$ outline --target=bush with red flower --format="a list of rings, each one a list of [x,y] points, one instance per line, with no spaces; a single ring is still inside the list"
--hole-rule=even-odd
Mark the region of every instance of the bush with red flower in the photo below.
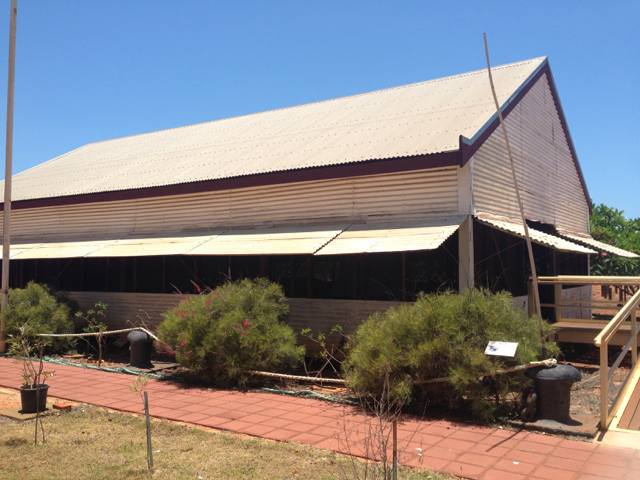
[[[292,329],[285,321],[289,308],[280,285],[261,278],[255,280],[245,279],[220,286],[215,290],[205,289],[198,295],[184,295],[178,292],[181,297],[179,305],[165,313],[163,322],[158,329],[158,335],[167,348],[175,352],[176,359],[181,365],[192,369],[207,379],[246,381],[246,370],[280,371],[297,366],[302,360],[305,348],[296,344],[297,339]]]

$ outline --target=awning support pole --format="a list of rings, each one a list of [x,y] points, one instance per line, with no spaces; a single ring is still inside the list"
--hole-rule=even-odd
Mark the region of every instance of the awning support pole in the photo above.
[[[526,221],[522,202],[517,181],[512,153],[508,139],[507,132],[496,94],[492,78],[486,34],[484,32],[484,40],[488,71],[489,79],[492,93],[506,145],[507,151],[509,157],[514,186],[524,230],[528,252],[532,275],[534,296],[536,312],[538,320],[542,351],[542,358],[547,358],[547,352],[543,327],[537,277],[529,230]]]
[[[8,302],[8,292],[10,257],[10,224],[11,202],[12,162],[13,138],[14,85],[15,73],[15,57],[16,35],[17,7],[17,0],[12,0],[11,4],[10,21],[10,34],[8,80],[7,112],[6,147],[3,224],[3,244],[2,261],[1,292],[0,313],[6,309]],[[6,352],[6,324],[4,318],[0,318],[0,353]]]

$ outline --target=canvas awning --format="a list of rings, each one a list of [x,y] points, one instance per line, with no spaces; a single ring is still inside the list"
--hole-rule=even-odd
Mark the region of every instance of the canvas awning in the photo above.
[[[404,221],[400,222],[386,223],[354,224],[340,234],[315,254],[319,255],[396,252],[436,249],[452,234],[457,230],[466,217],[461,215],[442,218]]]
[[[553,235],[538,231],[529,227],[529,235],[532,241],[539,244],[550,247],[563,252],[580,253],[592,254],[597,252],[588,248]],[[487,218],[480,216],[476,216],[477,220],[494,228],[520,237],[525,239],[525,234],[523,225],[495,219]]]
[[[580,234],[557,228],[558,234],[562,237],[578,243],[595,249],[601,251],[626,258],[638,258],[640,255],[625,250],[593,239],[592,237],[584,234]]]

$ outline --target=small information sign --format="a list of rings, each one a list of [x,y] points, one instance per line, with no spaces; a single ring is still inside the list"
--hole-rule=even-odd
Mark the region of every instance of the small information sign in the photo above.
[[[487,346],[484,354],[490,355],[510,357],[514,357],[518,344],[513,342],[508,342],[490,341]]]

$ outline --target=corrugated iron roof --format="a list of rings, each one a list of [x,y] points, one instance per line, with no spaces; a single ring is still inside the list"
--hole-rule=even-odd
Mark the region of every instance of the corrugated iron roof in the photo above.
[[[565,238],[596,249],[605,252],[626,258],[638,258],[640,255],[625,250],[596,240],[589,236],[584,235],[572,232],[556,227],[558,234]]]
[[[457,230],[466,217],[462,216],[452,216],[452,217],[389,223],[353,224],[315,254],[319,255],[396,252],[436,249],[452,234]]]
[[[587,254],[598,253],[593,250],[555,236],[533,229],[529,227],[528,230],[531,241],[543,245],[565,252],[580,253],[589,253]],[[513,223],[501,220],[497,220],[480,215],[476,219],[490,226],[503,231],[520,237],[525,238],[524,226],[520,223]]]
[[[154,187],[351,163],[459,150],[459,137],[475,138],[491,121],[496,114],[485,69],[480,71],[332,100],[89,144],[14,176],[12,200],[36,199]],[[546,62],[544,57],[492,68],[492,72],[501,105],[505,106]]]

